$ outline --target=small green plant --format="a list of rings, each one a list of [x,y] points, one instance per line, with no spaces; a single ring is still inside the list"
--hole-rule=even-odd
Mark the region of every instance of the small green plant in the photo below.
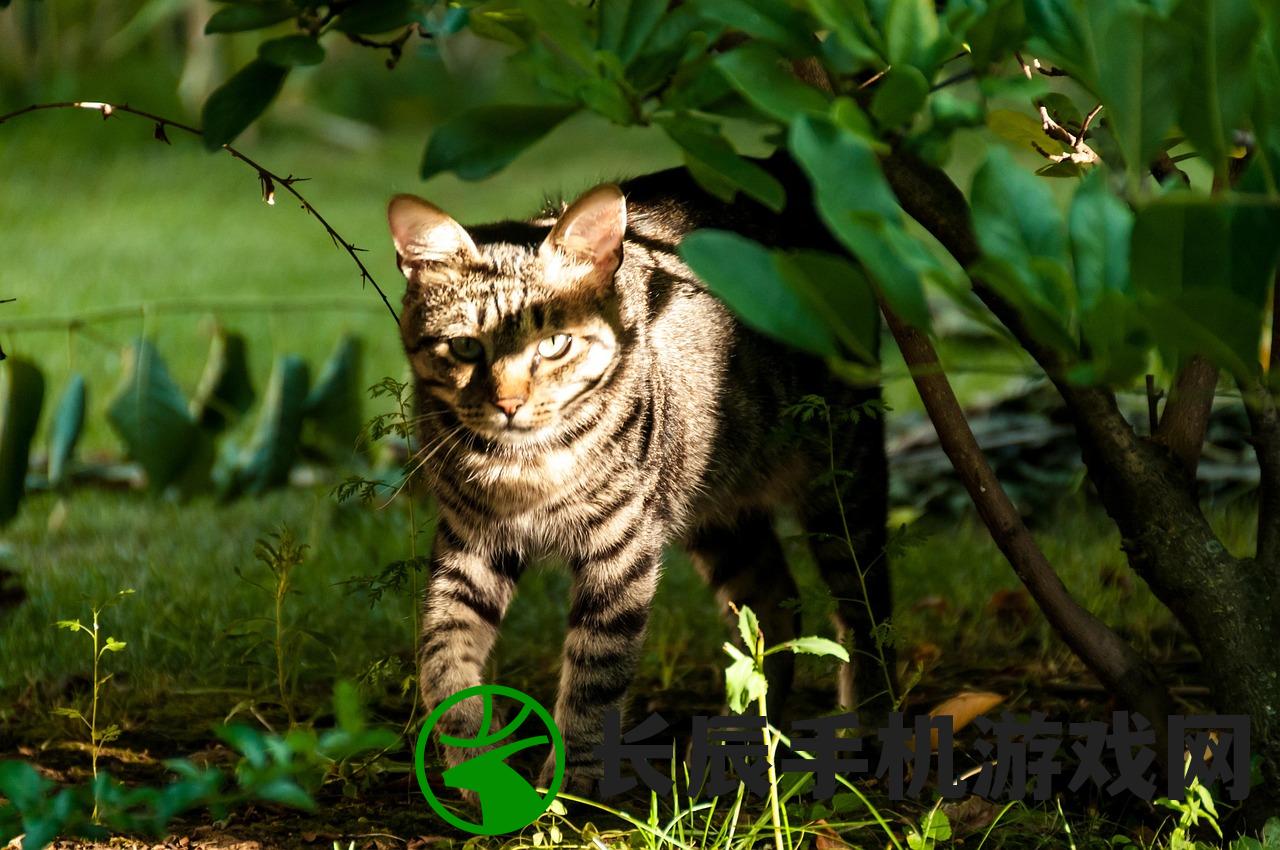
[[[92,671],[89,713],[87,717],[82,711],[74,707],[66,706],[55,708],[54,713],[80,722],[88,733],[92,775],[96,781],[98,774],[98,761],[102,747],[118,738],[121,731],[118,724],[112,723],[104,727],[99,727],[99,709],[104,686],[113,677],[113,673],[102,674],[102,658],[108,653],[117,653],[123,651],[127,644],[111,636],[102,636],[101,615],[107,608],[134,593],[132,589],[120,590],[117,595],[92,608],[91,625],[86,625],[78,619],[57,621],[56,627],[85,635],[90,642]],[[91,818],[96,822],[98,814],[96,804]]]
[[[273,674],[279,705],[285,712],[290,726],[297,724],[293,697],[300,645],[306,638],[320,640],[320,636],[305,629],[290,626],[286,620],[286,602],[293,589],[294,573],[305,561],[308,545],[300,542],[286,525],[267,537],[257,538],[253,555],[266,571],[270,580],[266,585],[247,577],[238,567],[235,572],[244,581],[272,596],[272,612],[270,616],[250,621],[250,633],[258,638],[243,651],[242,658],[249,658],[260,646],[271,645]]]
[[[848,651],[838,643],[818,636],[801,637],[766,648],[763,635],[756,616],[748,606],[737,610],[739,632],[747,651],[742,651],[727,641],[723,647],[733,660],[725,672],[726,689],[729,706],[736,712],[743,713],[754,704],[760,716],[767,718],[766,703],[768,681],[764,673],[764,658],[779,652],[790,652],[835,657],[844,662],[849,663]],[[768,776],[770,785],[769,802],[776,849],[791,848],[790,835],[786,844],[783,843],[783,819],[775,761],[776,750],[782,736],[766,720],[764,735]]]
[[[939,806],[934,805],[921,819],[918,827],[911,827],[905,837],[910,850],[935,850],[939,843],[947,841],[952,835],[951,825],[947,815],[940,810]]]
[[[1211,846],[1194,839],[1193,833],[1202,823],[1206,825],[1221,839],[1223,835],[1218,822],[1219,818],[1211,792],[1194,777],[1186,788],[1184,800],[1174,800],[1167,798],[1158,798],[1155,803],[1177,813],[1177,819],[1169,835],[1167,850],[1204,850]]]
[[[339,681],[334,692],[335,727],[323,731],[295,728],[280,736],[238,724],[219,727],[214,733],[242,757],[232,778],[217,768],[200,766],[185,758],[164,762],[175,778],[163,786],[124,786],[105,772],[79,786],[59,787],[24,761],[0,761],[0,843],[0,847],[22,834],[22,850],[39,850],[59,836],[103,839],[113,832],[163,836],[174,818],[182,813],[205,808],[216,821],[225,818],[231,809],[257,800],[310,811],[315,808],[314,793],[344,766],[361,755],[395,747],[401,738],[393,731],[367,726],[354,685]]]
[[[672,754],[672,801],[669,808],[651,791],[649,811],[641,817],[587,798],[564,793],[513,847],[522,848],[552,846],[574,831],[580,840],[566,843],[588,845],[600,850],[627,844],[639,850],[745,850],[759,846],[761,838],[772,832],[774,850],[794,850],[807,839],[829,840],[836,829],[879,828],[893,850],[905,850],[891,826],[857,787],[843,776],[836,779],[846,790],[823,802],[801,806],[796,798],[811,785],[811,776],[779,776],[774,765],[777,746],[791,741],[768,721],[765,708],[769,684],[764,672],[764,659],[781,651],[832,657],[847,662],[849,653],[835,641],[810,635],[768,647],[755,614],[746,606],[735,610],[745,651],[730,643],[724,644],[731,661],[724,672],[729,706],[736,712],[754,711],[765,717],[764,734],[770,791],[766,809],[757,815],[747,810],[744,786],[740,785],[732,799],[698,800],[687,771],[678,777],[679,759]],[[579,826],[569,820],[560,799],[602,811],[625,822],[633,831],[601,832],[588,822]],[[945,817],[939,813],[922,827],[922,834],[935,841],[940,838]],[[854,821],[847,816],[857,810],[870,816]],[[808,752],[794,750],[800,758],[813,758]],[[911,850],[932,850],[932,843]]]

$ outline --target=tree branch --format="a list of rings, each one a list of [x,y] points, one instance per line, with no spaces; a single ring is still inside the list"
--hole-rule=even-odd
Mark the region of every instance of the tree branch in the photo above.
[[[275,205],[274,186],[278,183],[299,202],[303,210],[319,222],[335,245],[343,249],[351,258],[359,269],[362,281],[371,284],[398,325],[399,319],[391,303],[357,253],[364,250],[343,238],[293,185],[306,179],[291,175],[281,176],[269,170],[230,145],[222,145],[223,150],[256,171],[265,202]],[[96,111],[106,120],[118,112],[130,114],[155,122],[154,138],[169,144],[165,128],[171,127],[196,136],[204,135],[199,128],[122,104],[91,101],[76,101],[34,104],[0,116],[0,124],[17,117],[37,111],[57,109],[82,109]]]
[[[1192,355],[1179,371],[1164,407],[1158,428],[1153,436],[1154,442],[1167,447],[1183,468],[1190,482],[1194,482],[1211,411],[1218,379],[1218,370],[1205,357]]]
[[[1280,365],[1280,306],[1275,302],[1280,293],[1280,271],[1277,271],[1272,293],[1272,323],[1267,375],[1251,387],[1242,387],[1246,410],[1250,421],[1252,442],[1258,459],[1260,474],[1256,553],[1254,558],[1258,563],[1273,568],[1280,560],[1280,413],[1271,387]]]
[[[1074,600],[1038,545],[988,463],[968,423],[931,343],[922,332],[905,324],[882,302],[881,307],[937,434],[940,443],[995,542],[1058,635],[1109,690],[1116,694],[1122,703],[1149,718],[1157,732],[1157,748],[1163,766],[1167,737],[1167,718],[1171,711],[1171,699],[1155,669],[1104,623]]]

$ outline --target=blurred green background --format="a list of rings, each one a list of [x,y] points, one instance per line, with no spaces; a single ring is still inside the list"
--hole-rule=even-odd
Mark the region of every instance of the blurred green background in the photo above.
[[[356,266],[282,190],[274,207],[263,203],[254,171],[222,152],[207,154],[195,138],[170,129],[171,147],[154,141],[150,122],[122,113],[105,122],[90,111],[66,110],[30,114],[0,126],[0,294],[19,299],[0,311],[0,347],[39,362],[55,393],[71,368],[84,372],[91,391],[85,448],[89,453],[119,450],[101,415],[118,376],[120,349],[140,333],[152,336],[182,387],[192,392],[204,362],[213,319],[249,336],[252,373],[261,388],[275,353],[298,353],[317,366],[345,330],[367,341],[367,381],[404,371],[394,326],[372,287],[362,292]],[[396,191],[421,193],[466,223],[533,213],[548,195],[573,194],[596,182],[679,162],[661,132],[621,130],[584,115],[530,151],[501,179],[469,185],[447,176],[424,183],[416,176],[431,125],[471,99],[518,95],[519,82],[472,73],[463,87],[446,69],[475,67],[487,45],[454,45],[450,59],[418,40],[394,69],[386,69],[382,54],[335,41],[334,59],[315,69],[298,69],[262,125],[237,141],[237,147],[271,171],[310,178],[296,186],[345,238],[368,251],[363,259],[395,305],[403,288],[385,230],[384,203]],[[258,36],[209,38],[200,33],[213,4],[153,0],[116,3],[20,3],[0,14],[0,113],[45,101],[88,100],[122,103],[198,126],[200,105],[207,94],[251,54]],[[27,328],[33,319],[77,319],[100,309],[190,300],[221,302],[228,308],[94,322],[70,334],[63,328]],[[246,299],[287,300],[295,297],[330,302],[313,310],[259,313],[234,309]]]

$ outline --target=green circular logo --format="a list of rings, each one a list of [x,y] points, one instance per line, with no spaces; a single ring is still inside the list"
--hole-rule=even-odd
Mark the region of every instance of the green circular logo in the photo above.
[[[522,829],[542,815],[552,804],[563,781],[565,769],[565,746],[560,732],[549,712],[530,696],[513,688],[497,685],[479,685],[457,692],[440,703],[427,718],[418,736],[414,754],[414,766],[420,789],[432,809],[447,822],[458,829],[478,835],[499,835]],[[445,786],[473,791],[479,799],[482,821],[476,823],[465,820],[447,809],[436,796],[429,783],[425,765],[426,749],[433,729],[448,710],[460,702],[473,697],[482,701],[482,719],[476,737],[469,739],[440,735],[439,742],[442,747],[482,751],[440,774]],[[554,774],[547,792],[541,796],[532,784],[508,765],[506,759],[518,752],[538,746],[550,746],[554,755]],[[492,730],[497,697],[517,703],[519,707],[511,720],[499,729]],[[531,715],[535,715],[545,728],[545,734],[538,734],[507,742]]]

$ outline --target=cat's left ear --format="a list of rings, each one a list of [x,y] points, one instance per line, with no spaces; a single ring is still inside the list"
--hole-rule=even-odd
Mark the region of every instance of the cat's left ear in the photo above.
[[[594,279],[610,279],[621,263],[626,221],[626,203],[621,189],[616,184],[603,184],[592,189],[577,199],[561,216],[540,248],[540,253],[546,261],[558,254],[591,266]]]

